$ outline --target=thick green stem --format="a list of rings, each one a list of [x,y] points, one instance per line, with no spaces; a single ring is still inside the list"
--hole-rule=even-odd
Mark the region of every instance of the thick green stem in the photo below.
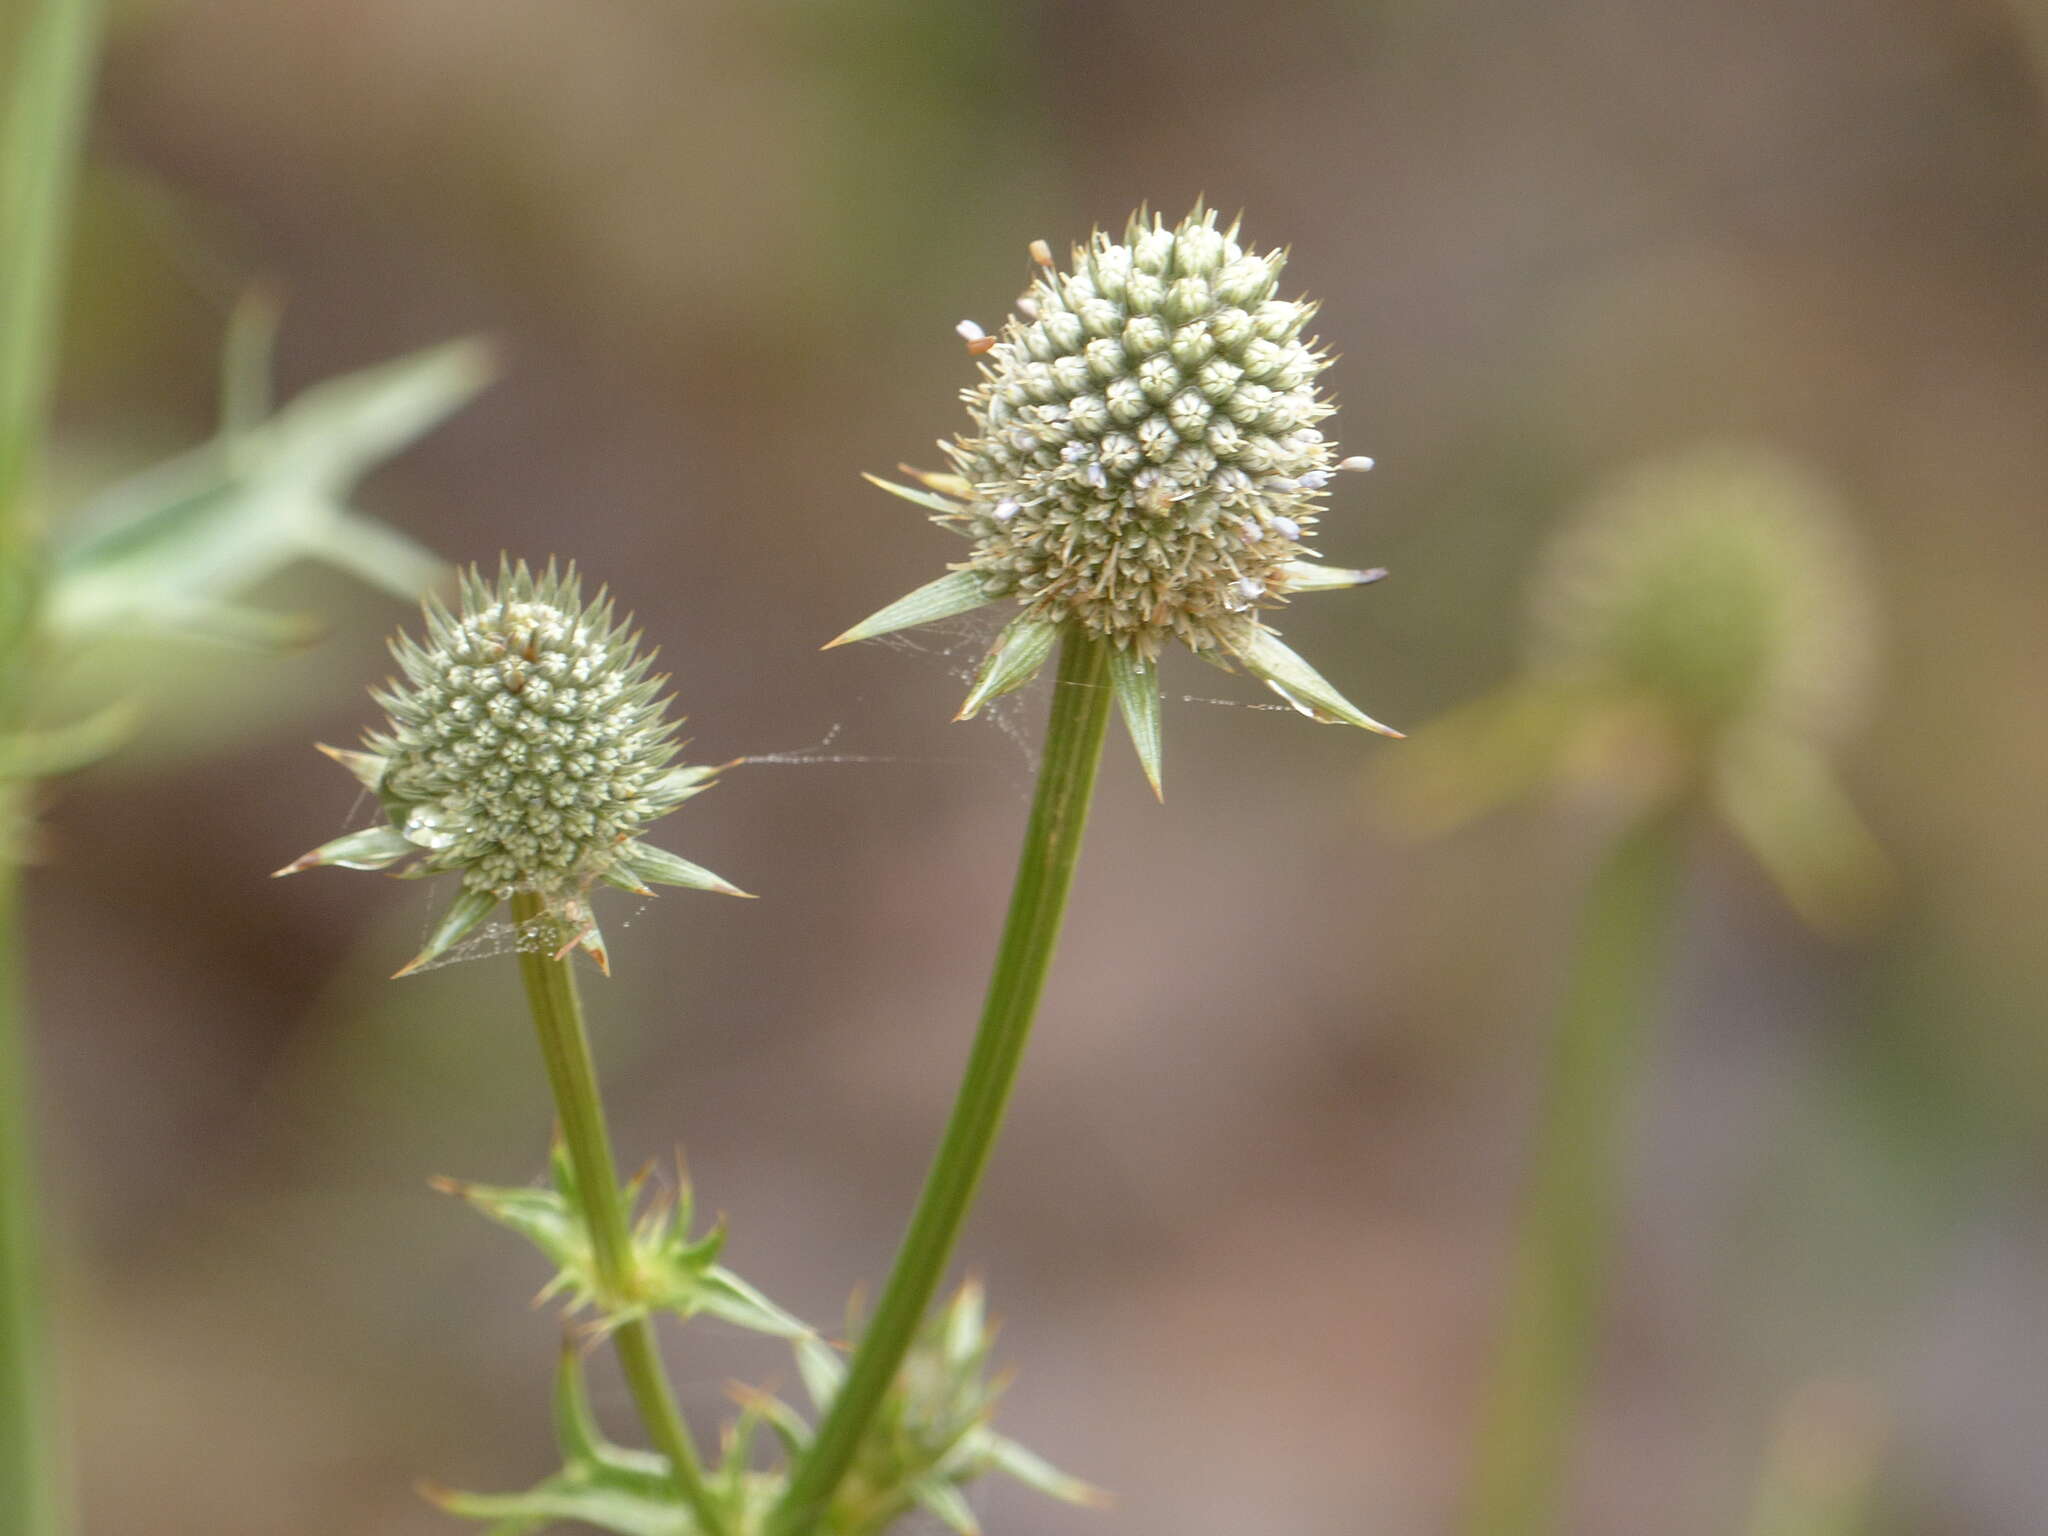
[[[590,1232],[602,1308],[631,1314],[613,1330],[612,1339],[629,1389],[654,1447],[669,1460],[677,1490],[705,1536],[727,1536],[728,1522],[708,1487],[700,1461],[662,1367],[653,1324],[638,1308],[637,1277],[631,1246],[629,1215],[621,1192],[576,981],[569,962],[530,942],[521,945],[519,961],[581,1206]],[[524,933],[547,932],[553,927],[539,896],[520,892],[511,901],[514,917]]]
[[[1619,1152],[1671,930],[1684,842],[1679,818],[1661,813],[1647,817],[1621,835],[1597,871],[1588,890],[1558,1026],[1545,1104],[1526,1195],[1502,1340],[1482,1414],[1465,1536],[1543,1536],[1557,1528],[1575,1422],[1595,1347],[1619,1178]]]
[[[45,428],[70,213],[100,28],[98,0],[44,0],[0,19],[0,112],[0,423],[0,739],[21,723],[26,709],[34,615],[39,605],[44,542],[31,497],[34,459]],[[40,1249],[25,1008],[22,995],[17,848],[27,810],[22,787],[0,782],[0,1528],[17,1536],[57,1536],[71,1525],[60,1417],[52,1392]]]
[[[1051,960],[1085,827],[1112,699],[1106,646],[1078,631],[1069,631],[1063,646],[1037,789],[980,1025],[951,1117],[885,1289],[818,1435],[795,1468],[789,1487],[769,1523],[774,1536],[802,1536],[821,1521],[918,1329],[944,1271],[998,1133]]]

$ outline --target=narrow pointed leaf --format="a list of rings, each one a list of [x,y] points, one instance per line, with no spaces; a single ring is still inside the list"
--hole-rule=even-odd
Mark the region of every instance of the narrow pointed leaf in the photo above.
[[[605,882],[617,888],[639,896],[652,896],[656,894],[647,884],[636,876],[621,862],[615,862],[602,874]]]
[[[486,1186],[436,1179],[434,1187],[457,1196],[487,1218],[527,1238],[556,1266],[567,1273],[579,1273],[590,1266],[588,1234],[576,1209],[558,1190],[525,1186]]]
[[[1146,776],[1157,797],[1163,800],[1162,767],[1162,709],[1156,666],[1148,667],[1130,651],[1114,650],[1109,659],[1111,683],[1123,719]]]
[[[949,516],[958,514],[962,509],[960,501],[925,490],[920,490],[885,480],[872,474],[863,473],[863,478],[885,491],[933,511]]]
[[[750,895],[714,873],[665,850],[635,840],[625,847],[619,861],[629,871],[643,881],[655,884],[665,884],[743,897]]]
[[[265,473],[315,484],[339,486],[350,482],[425,433],[479,393],[497,373],[490,346],[474,337],[447,342],[309,387],[250,436],[266,462]]]
[[[121,619],[110,623],[108,628],[135,627],[161,631],[235,649],[274,654],[288,654],[302,651],[321,641],[329,628],[323,620],[308,614],[278,612],[224,601],[166,601],[150,604],[139,603]]]
[[[1111,1495],[1105,1490],[1065,1473],[1022,1445],[999,1435],[989,1433],[987,1451],[991,1466],[1038,1492],[1067,1503],[1083,1506],[1102,1506],[1111,1502]]]
[[[671,803],[677,804],[711,787],[721,773],[732,764],[707,766],[692,765],[671,769],[661,775],[648,793]]]
[[[697,1290],[696,1303],[699,1310],[750,1330],[778,1337],[797,1339],[811,1334],[813,1330],[799,1319],[779,1307],[750,1284],[722,1267],[715,1267],[707,1272]]]
[[[387,823],[337,838],[302,856],[275,872],[273,877],[281,877],[313,868],[330,866],[361,870],[377,870],[420,851]]]
[[[600,928],[594,917],[589,917],[574,941],[573,948],[579,948],[588,954],[606,976],[611,974],[608,949]]]
[[[1845,937],[1866,931],[1879,919],[1896,889],[1896,876],[1889,860],[1820,752],[1807,742],[1754,732],[1733,742],[1720,755],[1713,782],[1716,799],[1730,826],[1803,919],[1821,932]]]
[[[925,1478],[914,1487],[913,1496],[919,1505],[961,1536],[980,1536],[981,1528],[963,1493],[954,1485]]]
[[[374,792],[380,790],[389,759],[382,754],[338,748],[315,742],[315,749],[345,768],[366,788]]]
[[[445,953],[481,925],[499,905],[497,896],[464,888],[443,916],[418,954],[394,975],[400,977],[412,973]]]
[[[926,584],[874,614],[825,645],[825,650],[942,620],[983,607],[997,600],[987,594],[982,576],[970,570],[959,570]]]
[[[699,1536],[699,1529],[685,1508],[671,1499],[602,1484],[580,1485],[567,1476],[559,1476],[522,1493],[495,1495],[434,1491],[430,1496],[443,1510],[463,1518],[506,1522],[501,1528],[509,1536],[537,1532],[559,1522],[577,1522],[617,1536]]]
[[[762,1402],[761,1409],[763,1419],[782,1447],[787,1459],[794,1461],[810,1443],[812,1438],[811,1428],[796,1410],[778,1400],[769,1399]]]
[[[24,731],[0,738],[0,780],[41,778],[68,772],[97,760],[116,748],[131,734],[135,719],[135,709],[123,701],[101,709],[83,719],[60,726]]]
[[[572,1466],[595,1460],[603,1443],[589,1399],[579,1351],[573,1342],[565,1342],[557,1375],[553,1400],[554,1420],[557,1442],[565,1461]]]
[[[1014,620],[1000,633],[982,665],[973,686],[955,719],[970,720],[987,702],[1022,687],[1034,678],[1049,656],[1062,628],[1058,623],[1024,616]]]
[[[1406,749],[1380,757],[1373,766],[1373,819],[1390,835],[1417,841],[1440,836],[1517,800],[1543,792],[1561,778],[1572,725],[1588,707],[1571,694],[1524,683],[1461,705],[1419,730]]]
[[[1308,663],[1270,631],[1259,625],[1247,625],[1225,642],[1240,661],[1300,711],[1324,722],[1346,723],[1398,739],[1401,734],[1366,715],[1342,695]]]
[[[976,494],[974,484],[964,477],[954,473],[922,470],[907,464],[899,463],[897,467],[902,472],[911,476],[932,491],[963,501],[972,500]]]
[[[310,531],[304,552],[401,599],[411,600],[446,580],[450,569],[439,557],[402,533],[365,516],[341,513]]]
[[[256,427],[272,410],[272,369],[282,306],[275,291],[265,285],[250,289],[235,304],[229,316],[222,354],[220,420],[221,436],[230,440]]]
[[[1288,594],[1343,589],[1384,580],[1388,573],[1384,567],[1359,570],[1331,567],[1317,561],[1288,561],[1279,567],[1281,589]]]
[[[815,1408],[821,1416],[828,1410],[845,1377],[846,1367],[839,1354],[822,1338],[813,1333],[794,1341],[793,1350],[800,1376]]]

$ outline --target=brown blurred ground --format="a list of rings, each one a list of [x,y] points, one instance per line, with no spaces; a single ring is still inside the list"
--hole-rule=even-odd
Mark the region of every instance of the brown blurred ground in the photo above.
[[[1908,877],[1902,912],[1875,942],[1835,948],[1803,936],[1732,851],[1704,855],[1636,1149],[1627,1240],[1572,1527],[1586,1536],[1691,1536],[1735,1530],[1784,1405],[1816,1379],[1854,1382],[1891,1426],[1884,1529],[1916,1536],[2035,1536],[2048,1529],[2047,822],[2048,657],[2048,182],[2036,11],[1979,3],[1052,5],[196,0],[130,9],[108,61],[73,319],[65,446],[76,478],[202,434],[224,307],[258,277],[289,295],[282,371],[291,386],[471,328],[503,339],[507,380],[371,486],[373,507],[453,558],[570,555],[611,579],[664,649],[703,759],[806,748],[887,761],[749,768],[678,817],[672,843],[770,898],[751,905],[678,894],[612,925],[620,977],[592,998],[629,1157],[685,1143],[704,1200],[734,1216],[733,1264],[794,1309],[824,1319],[881,1274],[963,1056],[1030,776],[1016,733],[947,724],[972,637],[817,656],[819,641],[938,568],[946,540],[860,481],[959,426],[957,318],[999,319],[1024,275],[1024,244],[1206,196],[1296,252],[1291,278],[1323,301],[1343,443],[1383,466],[1336,498],[1325,547],[1397,571],[1385,587],[1308,606],[1289,633],[1375,715],[1413,725],[1492,685],[1513,663],[1521,577],[1542,534],[1610,466],[1727,430],[1763,435],[1823,465],[1854,502],[1889,610],[1887,695],[1848,772]],[[1173,710],[1165,808],[1114,758],[1036,1050],[965,1251],[1005,1316],[1012,1431],[1123,1498],[1107,1517],[987,1492],[991,1531],[1404,1536],[1447,1529],[1488,1339],[1545,1012],[1588,842],[1570,822],[1508,817],[1424,850],[1374,831],[1362,771],[1387,745],[1266,712],[1189,703]],[[209,752],[175,728],[55,796],[34,932],[50,1141],[68,1225],[67,1334],[92,1536],[330,1536],[446,1530],[410,1484],[519,1485],[545,1471],[549,1322],[526,1312],[537,1263],[424,1188],[431,1171],[510,1181],[538,1170],[546,1110],[506,968],[478,963],[385,983],[428,914],[417,889],[335,874],[272,887],[264,872],[346,824],[351,789],[307,744],[359,731],[395,608],[313,575],[288,593],[340,616],[328,646],[282,665],[236,661],[207,686],[254,696],[266,728]],[[730,1375],[792,1379],[775,1351],[704,1326],[673,1339],[688,1408],[708,1425]],[[1170,691],[1255,703],[1249,689],[1188,666]]]

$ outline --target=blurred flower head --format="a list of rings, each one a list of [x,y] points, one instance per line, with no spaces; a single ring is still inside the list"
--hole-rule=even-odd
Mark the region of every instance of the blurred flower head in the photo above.
[[[1854,929],[1873,915],[1889,883],[1888,866],[1836,778],[1827,752],[1861,717],[1871,695],[1876,624],[1866,574],[1849,522],[1827,484],[1809,468],[1760,443],[1709,443],[1627,469],[1597,491],[1547,548],[1533,576],[1526,666],[1516,682],[1435,722],[1380,778],[1388,821],[1426,835],[1566,783],[1589,784],[1637,811],[1692,803],[1711,809],[1751,851],[1802,915],[1822,929]]]
[[[1856,721],[1868,696],[1873,626],[1861,559],[1830,489],[1805,467],[1772,451],[1745,444],[1716,444],[1622,472],[1551,545],[1532,584],[1531,669],[1564,685],[1635,700],[1661,713],[1672,728],[1709,737],[1764,724],[1815,738],[1834,737]]]

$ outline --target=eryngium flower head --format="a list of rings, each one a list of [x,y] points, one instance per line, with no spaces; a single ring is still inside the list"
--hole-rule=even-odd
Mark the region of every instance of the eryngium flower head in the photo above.
[[[427,601],[424,645],[400,635],[392,646],[404,676],[371,693],[388,717],[386,728],[368,733],[361,753],[324,748],[380,797],[388,823],[329,842],[277,873],[329,864],[378,870],[409,860],[408,876],[459,873],[463,888],[409,971],[445,952],[517,892],[534,892],[574,946],[609,964],[586,894],[599,879],[645,895],[650,881],[741,894],[717,876],[638,839],[643,829],[712,782],[717,768],[672,766],[677,750],[649,653],[603,593],[585,606],[574,567],[535,576],[523,564],[502,566],[494,584],[473,569],[462,577],[459,611]]]
[[[1761,442],[1707,442],[1628,468],[1600,489],[1549,545],[1533,577],[1527,665],[1515,681],[1421,731],[1413,748],[1383,766],[1378,799],[1395,827],[1424,832],[1446,829],[1523,796],[1563,785],[1598,788],[1605,800],[1632,812],[1709,811],[1746,846],[1802,916],[1823,931],[1857,932],[1880,913],[1893,883],[1889,865],[1830,762],[1831,747],[1861,716],[1872,692],[1877,617],[1852,524],[1827,482],[1806,465]]]
[[[1651,705],[1680,730],[1712,738],[1741,727],[1766,723],[1822,740],[1854,724],[1868,693],[1874,623],[1859,557],[1831,490],[1801,465],[1765,447],[1720,442],[1636,467],[1619,477],[1553,542],[1532,586],[1531,662],[1539,674]]]
[[[1250,251],[1200,207],[1176,227],[1137,214],[1119,242],[1099,230],[1060,273],[1041,242],[1032,248],[1040,270],[996,338],[963,324],[971,351],[984,357],[981,383],[963,392],[973,430],[944,446],[954,472],[920,476],[924,490],[875,482],[930,509],[973,547],[952,573],[878,613],[833,643],[871,637],[1007,600],[1024,608],[998,640],[960,716],[1031,679],[1060,633],[1077,629],[1109,643],[1120,697],[1156,785],[1157,686],[1149,671],[1169,639],[1221,664],[1240,662],[1310,716],[1382,730],[1281,642],[1261,618],[1296,593],[1362,584],[1385,573],[1324,568],[1309,545],[1335,472],[1371,466],[1365,458],[1339,460],[1319,425],[1334,411],[1316,386],[1329,357],[1304,332],[1316,306],[1279,296],[1284,253]]]

